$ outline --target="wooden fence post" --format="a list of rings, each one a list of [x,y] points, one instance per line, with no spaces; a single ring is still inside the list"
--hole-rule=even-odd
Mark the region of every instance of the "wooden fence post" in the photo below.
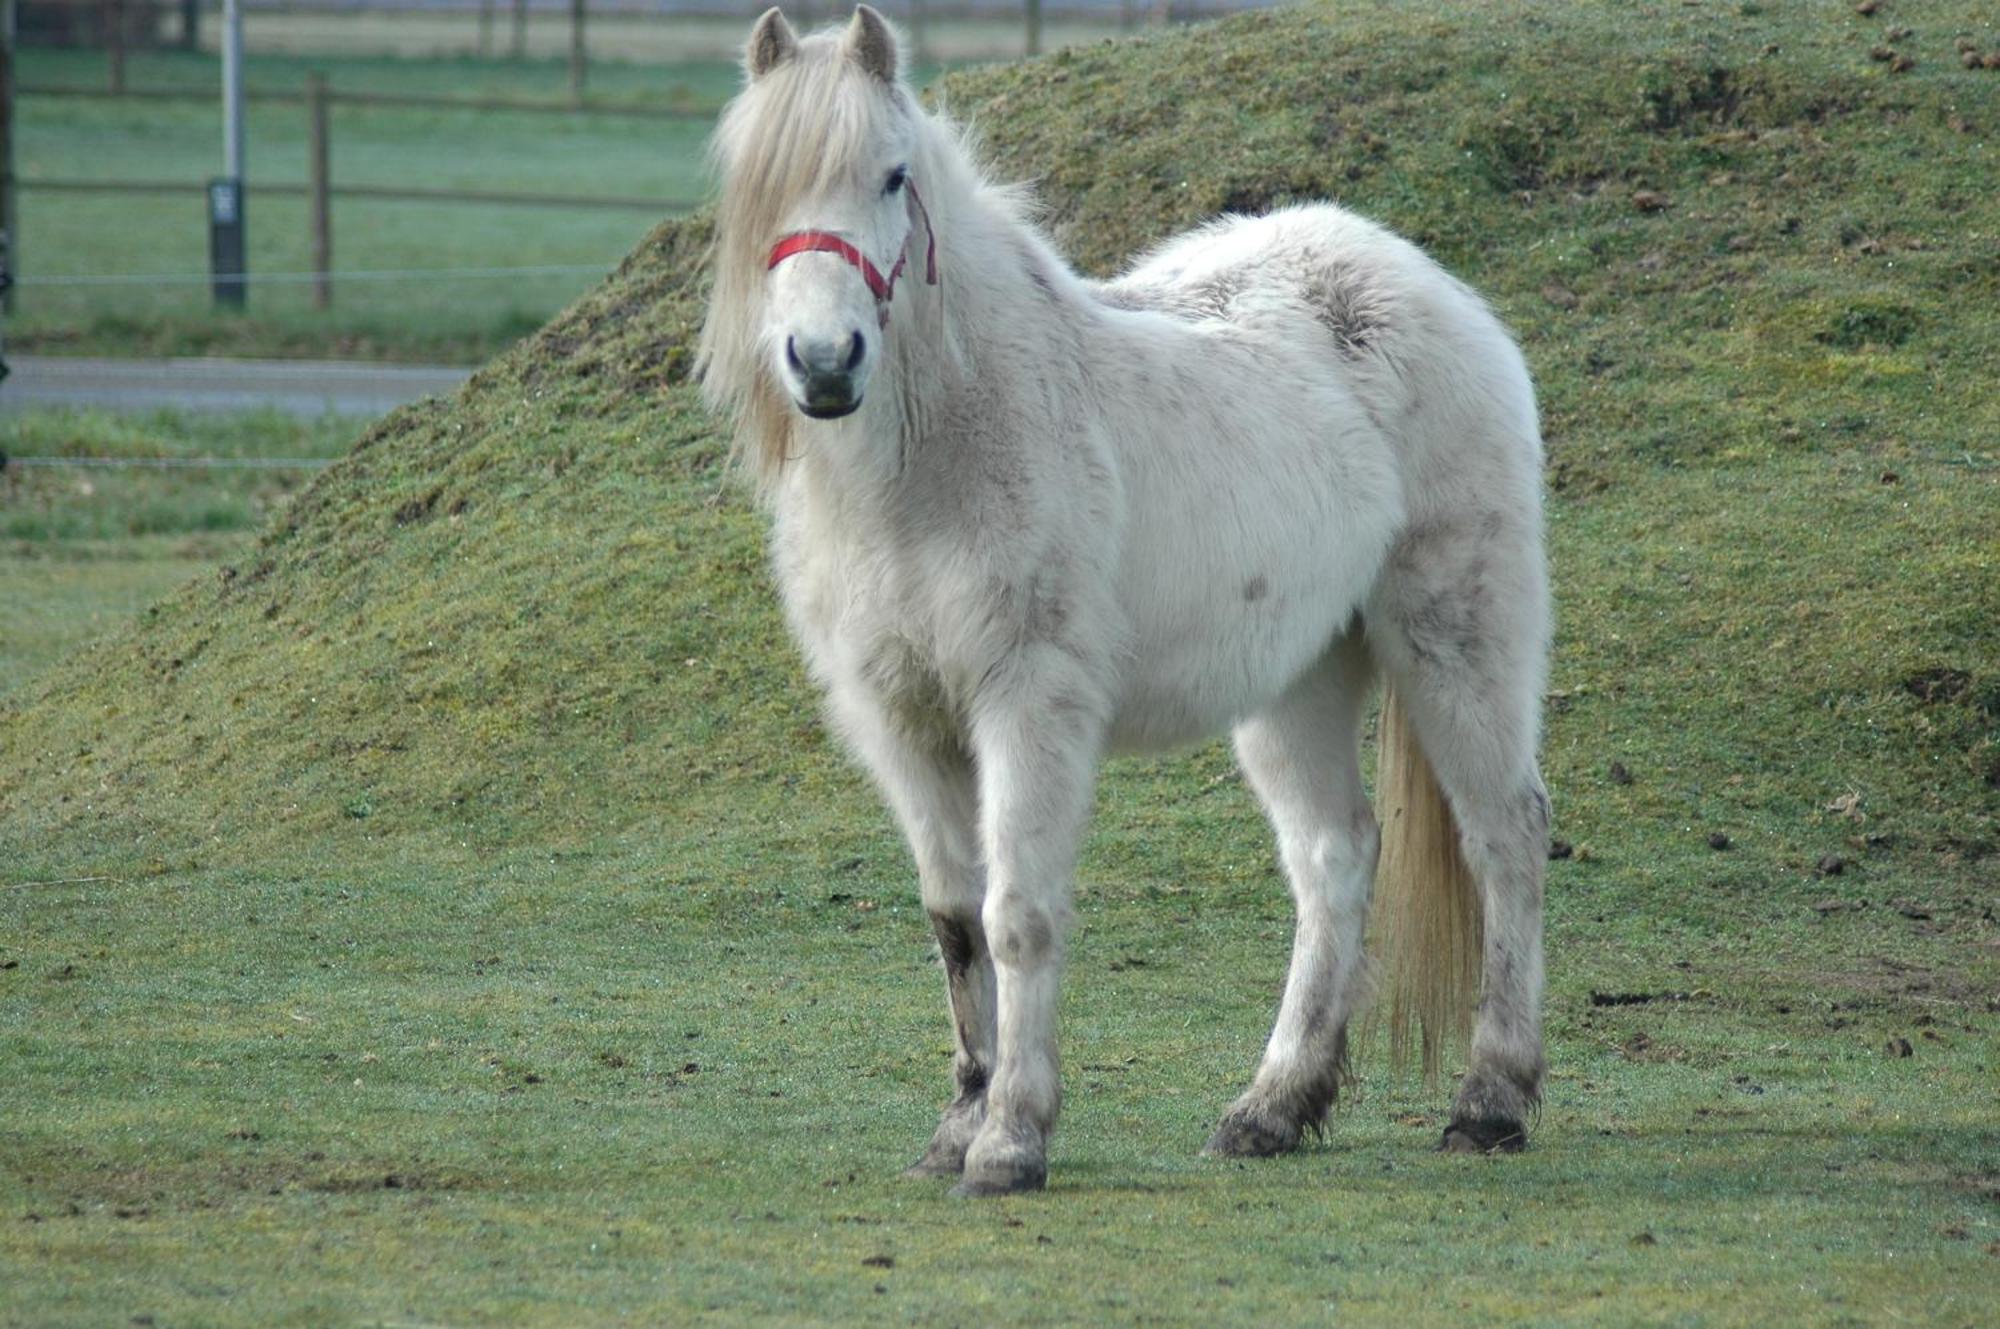
[[[570,0],[571,31],[570,35],[569,74],[570,97],[573,105],[580,106],[583,101],[586,75],[585,32],[585,10],[586,0]]]
[[[309,118],[309,202],[311,263],[313,272],[313,307],[318,310],[330,309],[332,294],[331,272],[332,250],[330,191],[329,96],[326,75],[314,71],[307,76],[307,95]]]
[[[909,23],[912,51],[911,66],[924,64],[929,57],[926,35],[926,24],[928,5],[928,0],[911,0]]]
[[[510,49],[510,57],[516,60],[524,59],[526,52],[527,12],[527,0],[513,0]]]
[[[1042,42],[1042,0],[1026,0],[1026,55],[1030,57],[1038,56],[1041,52]]]
[[[183,50],[197,50],[199,46],[199,28],[200,0],[181,0],[181,30],[179,36],[179,44]]]
[[[494,0],[480,0],[478,12],[478,25],[477,52],[483,58],[490,58],[492,51],[492,34],[494,18]]]

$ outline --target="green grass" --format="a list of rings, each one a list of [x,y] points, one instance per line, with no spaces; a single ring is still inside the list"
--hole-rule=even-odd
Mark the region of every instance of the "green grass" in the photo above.
[[[1324,1142],[1267,1165],[1215,1164],[1194,1152],[1256,1060],[1285,962],[1290,914],[1267,837],[1222,748],[1109,767],[1083,868],[1062,1024],[1069,1100],[1046,1195],[967,1205],[893,1176],[926,1137],[947,1076],[950,1031],[906,859],[877,801],[827,740],[765,586],[761,530],[688,383],[706,222],[662,225],[608,281],[450,400],[392,415],[217,570],[0,702],[0,1319],[36,1324],[319,1321],[457,1323],[1020,1321],[1983,1324],[2000,1271],[1995,812],[2000,809],[2000,578],[1995,575],[1999,206],[1988,188],[2000,77],[1950,59],[1956,35],[2000,46],[1970,4],[1927,9],[1904,76],[1867,57],[1885,27],[1842,4],[1432,9],[1349,2],[951,79],[1004,175],[1037,177],[1062,242],[1093,270],[1218,208],[1329,193],[1422,239],[1491,297],[1520,335],[1545,397],[1559,629],[1544,756],[1568,857],[1550,864],[1551,1092],[1533,1149],[1509,1160],[1433,1156],[1444,1093],[1389,1078],[1377,1050]]]
[[[129,622],[139,611],[254,545],[255,533],[314,474],[311,467],[294,470],[44,466],[20,464],[0,484],[0,585],[0,696],[25,687],[48,665]],[[353,425],[336,417],[303,422],[275,413],[229,415],[171,412],[130,415],[51,409],[0,415],[0,452],[15,458],[105,458],[120,461],[301,458],[331,459],[344,449]]]

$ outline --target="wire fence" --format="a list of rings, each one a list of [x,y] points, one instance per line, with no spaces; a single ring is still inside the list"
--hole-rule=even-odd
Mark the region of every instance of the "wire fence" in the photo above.
[[[0,452],[0,471],[10,466],[105,469],[188,469],[197,470],[220,469],[271,470],[321,469],[333,464],[336,458],[297,458],[275,457],[243,458],[148,458],[61,456],[17,456]]]
[[[222,33],[221,0],[0,0],[20,16],[22,41],[9,44],[3,109],[9,160],[0,164],[5,263],[20,293],[40,292],[71,320],[128,317],[186,305],[207,285],[218,303],[238,304],[247,287],[273,290],[272,300],[330,309],[336,284],[373,287],[378,304],[391,283],[543,282],[600,276],[611,262],[446,267],[421,264],[425,252],[394,252],[420,263],[342,270],[333,261],[333,204],[336,200],[574,210],[578,229],[602,234],[619,211],[664,217],[694,210],[699,199],[386,182],[332,182],[327,171],[330,109],[407,109],[414,112],[515,113],[569,117],[582,142],[584,116],[620,119],[701,126],[714,119],[723,87],[670,92],[606,73],[591,87],[591,63],[606,58],[650,64],[731,56],[744,28],[769,0],[242,0],[256,53],[476,55],[496,62],[554,56],[567,63],[567,96],[522,96],[511,84],[476,81],[457,93],[415,88],[334,88],[316,74],[297,89],[265,85],[244,90],[248,102],[304,106],[309,114],[308,181],[247,179],[236,196],[305,200],[305,244],[282,243],[301,270],[218,275],[223,270],[116,273],[115,247],[99,246],[110,261],[71,261],[69,272],[21,271],[22,257],[37,258],[42,231],[23,236],[14,197],[211,195],[210,246],[217,244],[213,182],[47,173],[45,166],[81,166],[84,158],[40,157],[23,173],[11,147],[17,100],[41,114],[68,115],[67,106],[87,102],[147,105],[214,103],[218,90],[189,81],[191,71],[148,52],[213,52]],[[1265,0],[877,0],[904,28],[916,61],[1032,53],[1042,48],[1045,24],[1065,25],[1069,38],[1260,7]],[[92,82],[95,55],[67,58],[24,83],[12,46],[67,46],[102,53],[102,81]],[[801,24],[841,16],[848,0],[791,0],[787,10]],[[497,287],[472,298],[498,308],[502,300],[536,302]],[[596,241],[541,251],[552,259],[594,252]],[[114,311],[83,303],[97,289],[124,302]],[[563,85],[563,73],[544,67],[538,77],[549,94]],[[688,192],[685,172],[659,177],[671,192]],[[376,236],[407,224],[371,220],[362,225]],[[162,266],[185,261],[156,244],[153,262]],[[459,252],[474,263],[484,255],[476,244]],[[581,218],[593,210],[607,214],[602,224]]]
[[[332,281],[391,282],[414,281],[485,280],[500,278],[601,275],[610,269],[605,264],[555,264],[508,267],[469,267],[465,268],[303,271],[245,274],[235,279],[251,285],[303,285]],[[15,278],[16,284],[23,287],[112,287],[119,286],[208,285],[214,281],[212,273],[183,273],[77,275]]]

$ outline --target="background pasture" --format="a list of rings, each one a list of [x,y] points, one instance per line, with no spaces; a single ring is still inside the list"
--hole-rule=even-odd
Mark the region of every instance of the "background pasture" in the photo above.
[[[315,311],[309,283],[256,284],[247,313],[219,313],[211,306],[203,181],[220,171],[218,18],[208,17],[198,47],[133,49],[123,59],[124,97],[51,96],[45,89],[100,90],[108,86],[104,51],[30,46],[17,52],[20,231],[15,271],[25,277],[6,331],[16,349],[59,353],[308,355],[477,363],[534,329],[616,263],[659,216],[683,212],[706,195],[708,114],[735,89],[744,16],[673,12],[598,14],[587,22],[586,110],[571,113],[334,104],[331,131],[333,185],[525,192],[586,201],[569,207],[336,198],[331,212],[336,273],[411,273],[397,280],[337,280],[333,309]],[[335,96],[379,94],[508,99],[563,106],[570,96],[567,10],[533,10],[520,57],[512,55],[510,12],[502,6],[493,38],[481,47],[477,9],[251,10],[246,18],[251,274],[307,273],[313,267],[307,199],[263,190],[307,180],[308,116],[301,99],[309,73],[324,74]],[[1019,52],[1023,39],[1019,15],[952,11],[925,23],[926,53],[914,75],[924,85],[944,69]],[[1122,27],[1117,10],[1050,17],[1045,46],[1102,39]],[[182,193],[77,193],[36,184],[40,181],[184,182]],[[162,273],[197,280],[109,285],[61,283]],[[588,206],[603,197],[654,200],[652,208]],[[553,268],[569,270],[475,275],[479,270]],[[198,95],[188,100],[160,100],[170,89]],[[631,107],[686,114],[632,115]]]
[[[1036,178],[1063,245],[1093,271],[1205,214],[1331,193],[1417,237],[1488,294],[1520,335],[1544,393],[1559,626],[1545,753],[1552,795],[1550,1097],[1530,1152],[1493,1161],[1432,1155],[1446,1092],[1392,1079],[1375,1053],[1323,1143],[1256,1167],[1200,1160],[1194,1152],[1255,1061],[1285,964],[1289,912],[1260,820],[1220,748],[1110,768],[1082,872],[1062,1028],[1069,1099],[1047,1194],[969,1205],[893,1176],[929,1131],[950,1059],[938,974],[903,852],[874,797],[828,743],[763,585],[761,530],[688,383],[705,223],[662,224],[610,278],[448,400],[397,412],[209,572],[0,699],[0,1322],[153,1323],[1070,1322],[1984,1323],[2000,1266],[1995,813],[2000,781],[1994,350],[2000,283],[1991,154],[2000,76],[1956,58],[2000,43],[1977,5],[1861,17],[1850,5],[1406,7],[1350,1],[951,78],[949,99],[980,122],[1001,173]]]

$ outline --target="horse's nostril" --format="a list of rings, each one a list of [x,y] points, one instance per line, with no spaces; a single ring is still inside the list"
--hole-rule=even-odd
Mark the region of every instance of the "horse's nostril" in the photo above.
[[[797,352],[795,339],[788,334],[785,345],[788,364],[794,369],[804,373],[805,367]]]
[[[858,330],[853,334],[851,350],[847,360],[847,369],[851,371],[857,369],[860,365],[864,356],[866,344],[863,334]]]

